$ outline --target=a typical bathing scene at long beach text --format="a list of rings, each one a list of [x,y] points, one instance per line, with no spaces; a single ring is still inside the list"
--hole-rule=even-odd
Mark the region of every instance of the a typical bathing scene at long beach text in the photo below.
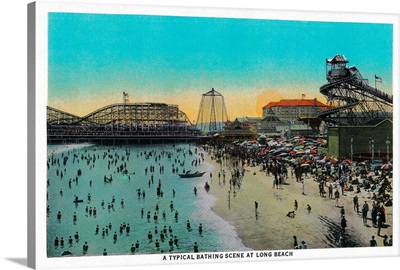
[[[244,105],[253,94],[257,113],[251,117],[245,109],[249,106],[231,106],[232,96],[239,94],[224,87],[211,86],[196,96],[195,114],[184,106],[190,101],[176,98],[176,103],[170,102],[170,97],[154,94],[147,102],[132,90],[117,91],[118,102],[102,103],[81,116],[77,101],[68,106],[54,98],[54,70],[50,68],[49,99],[47,110],[47,257],[134,255],[269,250],[368,248],[373,249],[392,245],[393,236],[393,98],[390,84],[385,81],[387,75],[372,71],[374,83],[369,83],[370,70],[363,76],[363,69],[348,65],[349,61],[343,54],[331,54],[319,59],[321,63],[318,89],[310,82],[307,92],[267,91],[267,95],[260,95],[258,90],[242,92]],[[51,60],[58,51],[52,45],[54,28],[49,27]],[[226,26],[240,22],[244,24],[252,21],[225,20]],[[365,66],[362,58],[354,56],[361,67]],[[58,18],[58,14],[50,16],[53,21]],[[157,20],[173,20],[157,16]],[[203,19],[210,23],[213,19]],[[80,50],[91,49],[84,46]]]

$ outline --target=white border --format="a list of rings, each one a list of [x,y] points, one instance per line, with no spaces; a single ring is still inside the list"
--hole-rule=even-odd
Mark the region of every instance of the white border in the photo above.
[[[367,13],[292,11],[225,8],[215,8],[171,6],[152,6],[123,4],[69,3],[37,1],[36,6],[36,38],[35,43],[36,53],[35,61],[36,81],[34,87],[36,91],[36,96],[34,101],[36,109],[34,118],[36,129],[34,135],[36,148],[34,153],[35,167],[34,178],[36,186],[36,190],[27,190],[31,193],[34,192],[34,204],[28,207],[30,212],[34,210],[36,217],[34,221],[36,236],[36,243],[28,245],[28,249],[34,248],[36,252],[35,259],[28,255],[28,262],[36,262],[30,267],[43,268],[55,268],[121,266],[180,263],[184,264],[192,261],[185,261],[175,262],[171,261],[163,262],[161,255],[115,256],[102,257],[104,256],[64,258],[47,258],[46,249],[46,181],[41,181],[47,177],[46,166],[46,161],[43,157],[47,156],[46,125],[47,83],[47,12],[77,12],[96,13],[166,15],[232,18],[245,18],[320,21],[355,22],[389,23],[394,25],[394,34],[399,32],[399,16],[394,14],[381,14]],[[300,250],[295,251],[295,256],[282,259],[285,260],[352,258],[366,258],[378,256],[399,256],[399,238],[395,237],[393,247],[373,249],[367,248],[337,249],[322,249]],[[397,95],[399,88],[399,38],[398,33],[394,36],[393,53],[393,92],[395,97],[394,110],[394,125],[397,126],[399,101]],[[398,221],[399,205],[395,203],[393,209],[393,235],[399,236],[399,225]],[[394,141],[393,146],[394,153],[398,153],[398,146]],[[196,261],[194,263],[214,263],[219,261]],[[394,197],[398,199],[398,186],[394,192]],[[399,173],[398,166],[395,166],[395,178]],[[398,138],[398,131],[394,128],[394,138]],[[240,260],[225,260],[221,262],[239,262]],[[282,260],[274,258],[261,260]],[[245,261],[258,261],[254,259]]]

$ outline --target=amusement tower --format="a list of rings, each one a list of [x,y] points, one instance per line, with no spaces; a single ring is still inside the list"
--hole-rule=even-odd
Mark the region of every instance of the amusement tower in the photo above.
[[[223,96],[212,88],[212,90],[202,95],[202,98],[200,106],[196,124],[196,128],[203,132],[211,132],[209,133],[217,132],[222,130],[227,120],[227,113]]]
[[[382,82],[382,79],[375,75],[375,87],[370,86],[367,79],[363,78],[359,71],[355,66],[347,67],[348,60],[342,55],[337,54],[334,58],[326,60],[326,79],[329,82],[320,87],[320,93],[326,97],[330,109],[324,110],[319,113],[318,117],[326,122],[330,125],[337,126],[357,126],[370,124],[372,120],[380,120],[392,118],[393,110],[393,96],[383,92],[376,88],[376,82]]]

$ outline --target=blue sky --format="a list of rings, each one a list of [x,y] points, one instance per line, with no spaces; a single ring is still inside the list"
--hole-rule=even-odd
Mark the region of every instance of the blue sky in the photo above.
[[[317,98],[325,103],[324,97],[319,94],[319,87],[325,83],[325,58],[333,58],[337,54],[343,54],[373,86],[375,73],[384,79],[377,87],[392,95],[392,26],[388,24],[321,22],[194,17],[55,13],[49,13],[49,57],[48,102],[50,106],[80,115],[84,115],[102,106],[122,101],[122,91],[129,92],[131,102],[162,102],[176,104],[192,119],[196,118],[202,94],[214,88],[224,95],[229,117],[259,115],[261,106],[280,98],[300,98],[304,92],[307,98]]]

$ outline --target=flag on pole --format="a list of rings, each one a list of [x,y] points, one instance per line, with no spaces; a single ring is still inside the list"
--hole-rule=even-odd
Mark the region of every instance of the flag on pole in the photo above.
[[[302,94],[302,98],[303,100],[306,96],[306,94]]]
[[[125,103],[129,103],[129,94],[125,92],[123,92],[123,102]]]
[[[375,81],[382,83],[382,78],[379,77],[375,75]]]

